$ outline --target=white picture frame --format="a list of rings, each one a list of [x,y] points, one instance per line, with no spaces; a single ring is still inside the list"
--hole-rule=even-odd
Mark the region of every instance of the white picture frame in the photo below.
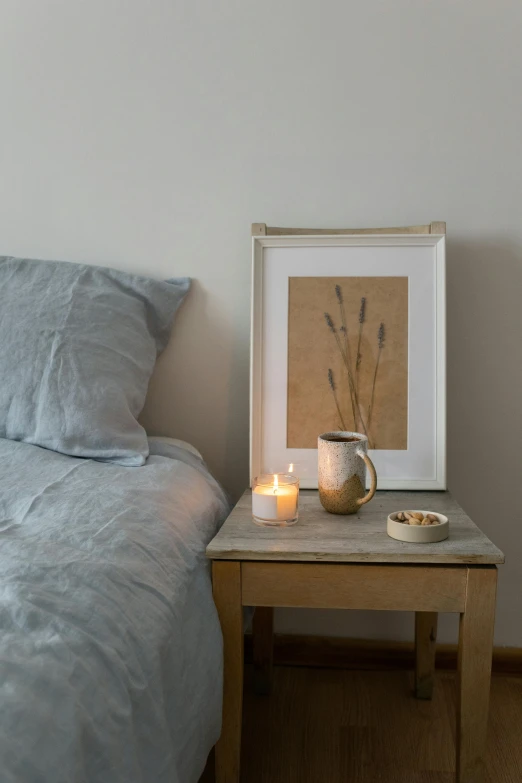
[[[408,276],[408,323],[423,324],[408,331],[408,445],[404,451],[369,450],[378,473],[378,488],[390,490],[446,490],[446,319],[445,296],[445,233],[440,233],[280,234],[252,236],[251,382],[250,393],[250,481],[259,474],[293,470],[299,475],[301,488],[317,489],[317,449],[290,449],[286,447],[288,324],[288,281],[291,276]],[[424,391],[418,379],[423,378]]]

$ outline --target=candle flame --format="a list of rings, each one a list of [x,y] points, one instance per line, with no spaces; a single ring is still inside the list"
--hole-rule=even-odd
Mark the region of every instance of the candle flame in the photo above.
[[[278,478],[277,474],[274,474],[274,494],[277,494],[278,488]]]
[[[289,468],[289,473],[293,473],[294,471],[294,464],[292,463],[290,463]]]

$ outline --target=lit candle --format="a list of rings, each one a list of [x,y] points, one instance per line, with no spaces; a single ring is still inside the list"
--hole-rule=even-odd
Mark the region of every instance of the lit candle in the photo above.
[[[286,478],[294,479],[294,477],[284,477],[281,483],[276,473],[271,484],[263,483],[255,483],[252,495],[252,513],[256,521],[267,524],[290,523],[296,521],[297,515],[298,493],[298,484],[296,479],[291,483],[284,483]]]

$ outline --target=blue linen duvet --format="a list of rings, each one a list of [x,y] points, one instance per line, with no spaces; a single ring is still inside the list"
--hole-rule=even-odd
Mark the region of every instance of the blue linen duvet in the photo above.
[[[185,449],[151,439],[151,455],[144,466],[132,468],[69,457],[31,445],[0,439],[0,783],[197,783],[209,751],[219,736],[221,716],[222,648],[220,628],[212,598],[210,576],[204,552],[228,510],[225,496],[200,459]]]

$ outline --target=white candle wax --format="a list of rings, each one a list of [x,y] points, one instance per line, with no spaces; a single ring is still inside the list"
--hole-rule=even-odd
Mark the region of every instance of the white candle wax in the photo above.
[[[296,517],[298,494],[297,486],[293,485],[274,486],[259,485],[254,488],[252,496],[252,512],[254,516],[264,520],[269,520],[283,521],[292,520]]]

